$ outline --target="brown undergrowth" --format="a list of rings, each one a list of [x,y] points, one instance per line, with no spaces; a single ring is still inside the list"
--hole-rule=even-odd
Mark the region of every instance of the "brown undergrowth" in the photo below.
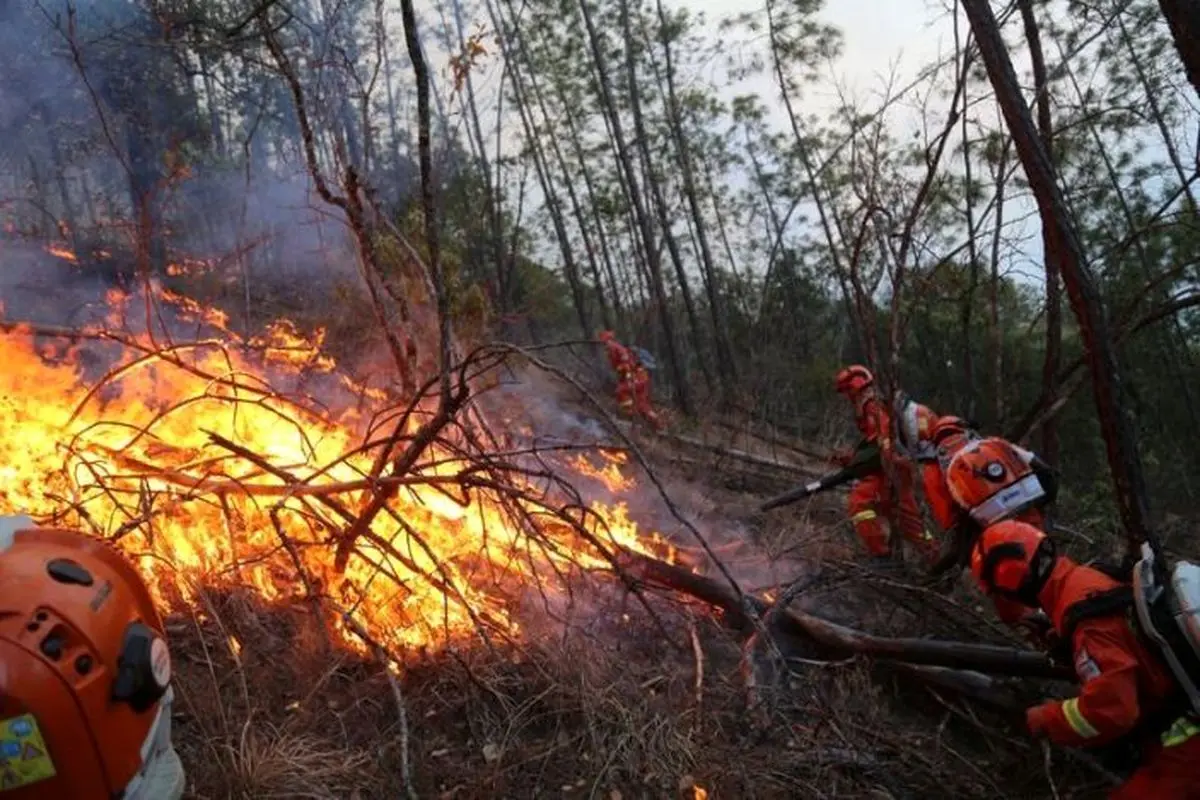
[[[551,620],[540,599],[527,610],[524,643],[503,648],[469,644],[441,653],[409,653],[399,681],[405,721],[382,668],[329,643],[315,617],[302,607],[267,607],[248,590],[207,591],[194,612],[170,617],[178,695],[175,738],[188,771],[191,798],[603,798],[754,798],[833,797],[907,798],[1100,797],[1104,792],[1094,773],[1060,753],[1047,754],[1021,733],[1018,722],[914,683],[882,664],[858,660],[833,664],[796,661],[756,670],[751,693],[741,643],[708,609],[676,597],[652,596],[650,605],[667,628],[666,637],[646,610],[606,578],[577,592],[575,609]],[[854,555],[850,535],[802,518],[791,523],[809,534],[790,556],[806,560],[818,551],[826,561],[795,601],[803,607],[889,634],[1004,639],[961,586],[947,596],[914,586],[903,566],[886,576],[867,572],[844,556]],[[750,502],[728,497],[731,518]],[[404,781],[406,755],[412,783]]]

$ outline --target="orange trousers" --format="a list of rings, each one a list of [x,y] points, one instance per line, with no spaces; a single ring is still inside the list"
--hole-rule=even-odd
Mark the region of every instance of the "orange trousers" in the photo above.
[[[1146,753],[1141,764],[1128,781],[1111,792],[1109,796],[1112,800],[1200,800],[1200,778],[1196,766],[1200,761],[1200,734],[1194,734],[1183,742],[1172,746],[1165,746],[1156,742]]]
[[[848,510],[856,532],[872,556],[887,556],[890,551],[887,533],[883,524],[884,519],[889,518],[892,510],[890,493],[886,476],[881,471],[859,480],[850,491]],[[913,469],[909,464],[897,463],[894,470],[897,480],[898,506],[896,516],[904,539],[910,542],[931,562],[938,557],[938,542],[927,529],[917,504],[912,485]]]
[[[616,398],[622,413],[633,416],[636,412],[656,427],[661,427],[661,422],[650,401],[650,389],[649,378],[644,370],[637,370],[631,376],[621,377],[618,381],[616,389]]]

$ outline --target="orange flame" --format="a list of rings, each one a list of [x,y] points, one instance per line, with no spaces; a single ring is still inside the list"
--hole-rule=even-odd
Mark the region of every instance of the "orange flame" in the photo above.
[[[78,263],[78,258],[73,250],[63,245],[52,244],[47,246],[46,250],[50,254],[57,257],[74,263]]]
[[[508,599],[522,581],[541,580],[568,565],[607,570],[609,561],[568,526],[546,526],[539,534],[553,544],[533,556],[527,520],[512,520],[496,495],[477,489],[464,501],[427,484],[404,486],[362,539],[343,574],[334,571],[331,541],[347,524],[317,496],[337,489],[337,503],[354,513],[370,498],[373,453],[356,451],[373,408],[322,414],[301,410],[271,389],[277,378],[304,370],[334,371],[335,361],[320,353],[323,331],[310,340],[284,320],[248,343],[262,347],[257,353],[227,330],[219,338],[154,352],[144,335],[93,344],[44,343],[29,326],[10,326],[0,334],[0,513],[27,513],[42,521],[77,527],[115,540],[137,561],[160,602],[191,601],[201,583],[248,583],[269,600],[287,600],[307,593],[296,579],[298,561],[317,590],[349,610],[375,640],[392,647],[437,646],[473,635],[482,626],[513,636],[521,633]],[[593,506],[595,519],[582,523],[608,547],[671,554],[661,536],[641,534],[622,503]],[[177,312],[223,329],[226,315],[164,290],[160,297]],[[469,464],[449,449],[430,453],[424,476],[452,477]],[[105,348],[117,364],[99,389],[94,358],[80,358],[83,347]],[[285,471],[295,484],[213,441],[210,431]],[[110,324],[123,319],[130,298],[115,289],[108,294]],[[613,459],[598,473],[612,487],[631,487]],[[361,649],[366,645],[342,627],[346,643]],[[383,394],[357,391],[369,404]],[[358,388],[348,376],[337,375],[342,385]]]

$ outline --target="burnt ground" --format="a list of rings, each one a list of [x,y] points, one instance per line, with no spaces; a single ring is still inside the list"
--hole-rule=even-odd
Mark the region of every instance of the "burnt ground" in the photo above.
[[[1045,752],[1024,736],[1017,721],[912,682],[883,665],[859,659],[835,664],[794,661],[786,668],[759,649],[743,654],[743,644],[710,609],[676,595],[649,596],[650,612],[609,578],[575,587],[580,612],[566,625],[532,601],[526,615],[527,638],[519,647],[487,648],[480,644],[411,658],[395,691],[378,665],[329,644],[319,620],[304,607],[266,608],[248,591],[228,588],[206,592],[200,607],[170,617],[178,700],[174,737],[188,771],[191,798],[402,798],[407,787],[420,798],[695,798],[867,797],[872,798],[1083,798],[1104,796],[1097,773],[1061,752]],[[863,571],[837,495],[767,517],[754,509],[763,498],[786,487],[787,475],[741,465],[713,451],[638,435],[650,461],[682,510],[707,534],[747,588],[762,590],[801,574],[811,583],[796,602],[815,613],[879,633],[1006,641],[964,582],[947,595],[920,588],[903,565],[884,575]],[[688,535],[649,501],[630,510],[682,543]],[[742,436],[729,445],[767,455],[772,448]],[[718,432],[692,429],[686,435],[716,442]]]

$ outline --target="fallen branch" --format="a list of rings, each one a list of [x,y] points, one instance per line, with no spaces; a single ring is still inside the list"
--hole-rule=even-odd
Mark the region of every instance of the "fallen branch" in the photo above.
[[[857,655],[918,665],[928,665],[1016,676],[1073,679],[1072,670],[1052,663],[1043,653],[985,644],[923,639],[881,637],[837,624],[800,610],[788,609],[779,612],[775,623],[780,632],[810,640],[824,657],[834,659]],[[713,579],[652,558],[631,554],[626,557],[626,569],[647,584],[686,593],[722,610],[728,624],[739,630],[748,630],[753,626],[747,608],[727,588]],[[761,616],[771,607],[766,600],[744,594],[750,612]]]

